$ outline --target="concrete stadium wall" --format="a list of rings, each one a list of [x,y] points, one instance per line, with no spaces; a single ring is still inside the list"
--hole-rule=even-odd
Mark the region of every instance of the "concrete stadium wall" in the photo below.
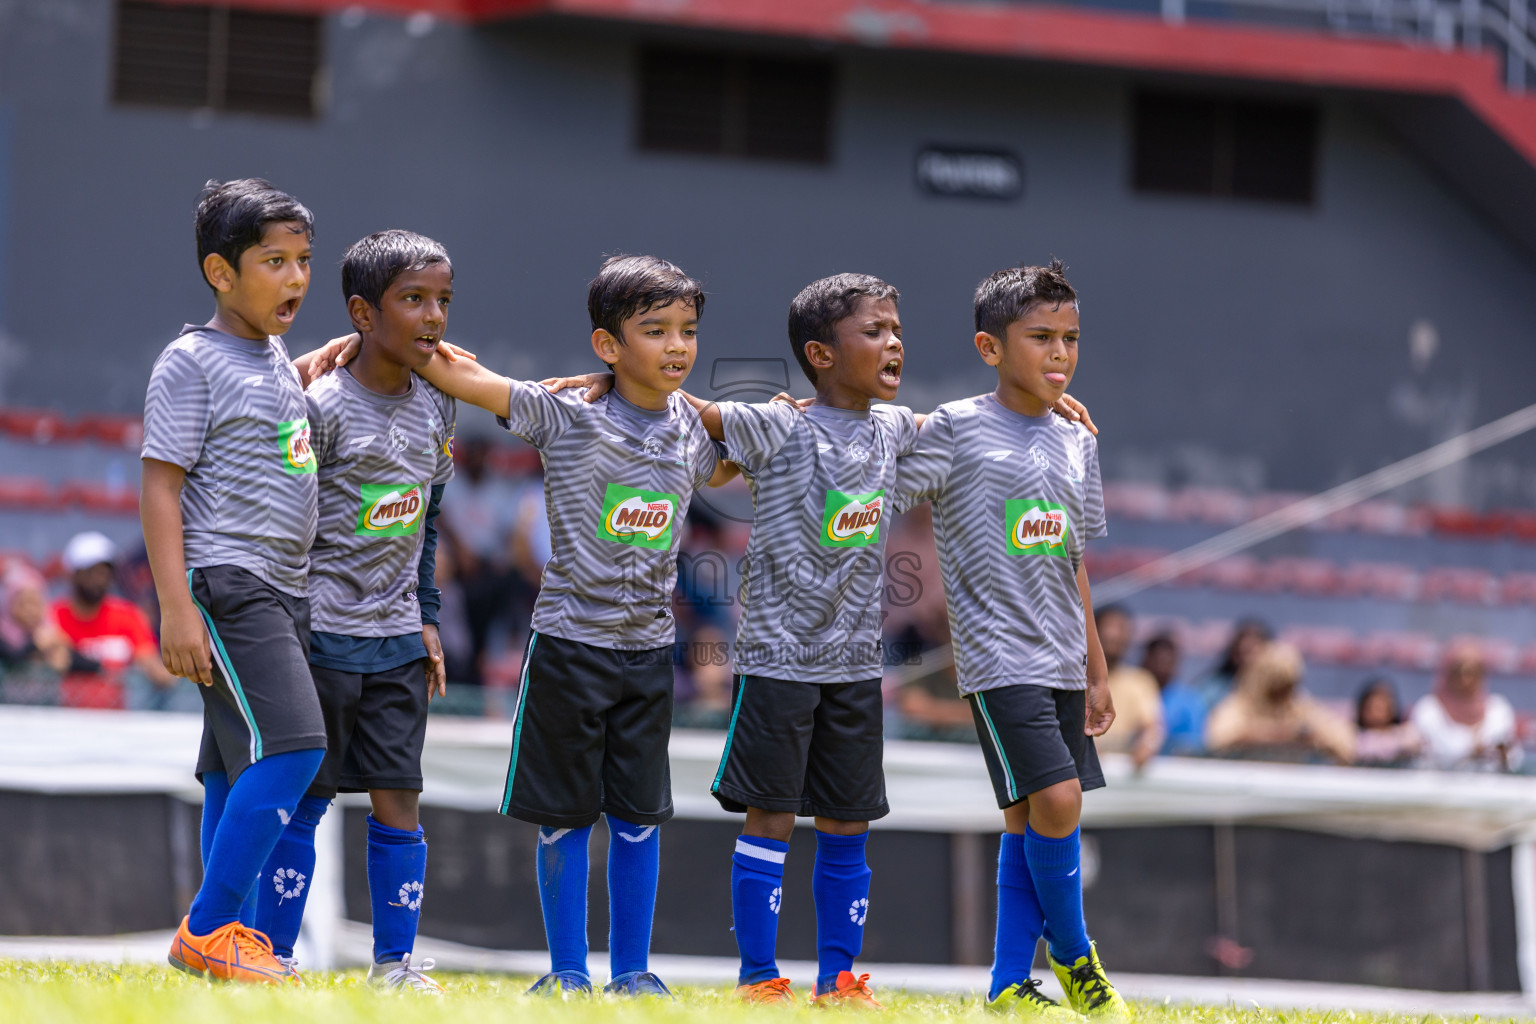
[[[1324,95],[1318,201],[1309,208],[1139,195],[1129,188],[1129,109],[1134,80],[1112,73],[868,50],[841,52],[833,161],[823,167],[641,153],[634,148],[632,71],[638,28],[537,22],[477,28],[441,24],[414,36],[400,19],[338,16],[326,25],[330,97],[316,122],[114,107],[110,101],[112,0],[15,0],[0,6],[0,125],[11,124],[0,181],[10,181],[0,278],[0,401],[122,411],[138,408],[151,360],[184,320],[205,320],[211,305],[194,263],[189,209],[204,178],[261,174],[298,194],[318,215],[315,289],[289,344],[298,350],[346,328],[334,267],[344,245],[371,230],[404,225],[444,240],[455,257],[459,292],[450,333],[500,370],[528,376],[590,368],[583,288],[605,251],[657,251],[705,278],[711,292],[695,386],[705,394],[709,358],[788,354],[782,326],[789,297],[811,278],[851,268],[878,274],[901,286],[910,356],[903,399],[920,408],[990,387],[970,344],[970,291],[983,274],[1012,261],[1064,257],[1084,297],[1084,360],[1075,389],[1103,425],[1106,472],[1168,481],[1305,489],[1329,485],[1527,403],[1536,362],[1536,262],[1451,192],[1358,101]],[[914,152],[929,142],[1008,147],[1024,157],[1027,194],[1012,205],[928,197],[913,185]],[[1412,492],[1440,502],[1536,503],[1535,444],[1515,442]],[[1439,351],[1420,371],[1410,367],[1408,333],[1419,320],[1434,325]]]

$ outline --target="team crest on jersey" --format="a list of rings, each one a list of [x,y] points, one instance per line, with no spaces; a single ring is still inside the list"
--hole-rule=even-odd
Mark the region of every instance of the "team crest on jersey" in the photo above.
[[[682,500],[678,495],[662,492],[652,492],[611,483],[606,488],[601,518],[597,530],[597,538],[610,542],[661,550],[671,550],[674,521]]]
[[[389,441],[393,448],[398,452],[404,452],[409,445],[409,440],[403,431],[397,426],[391,424],[387,436]]]
[[[653,458],[660,458],[662,454],[662,446],[660,440],[654,437],[648,437],[642,442],[641,447],[645,454]]]
[[[1062,505],[1038,499],[1007,500],[1005,504],[1006,553],[1011,556],[1037,556],[1066,557],[1071,528],[1068,514]]]
[[[361,488],[361,498],[355,532],[359,536],[393,536],[415,534],[424,520],[427,505],[425,484],[363,484]]]
[[[853,441],[848,444],[846,451],[847,456],[854,462],[863,463],[869,460],[870,455],[870,451],[861,441]]]
[[[316,461],[311,445],[311,430],[307,417],[295,420],[287,421],[279,424],[279,446],[284,462],[284,471],[291,475],[312,474],[316,472]]]
[[[1049,471],[1051,465],[1049,457],[1042,449],[1037,446],[1030,446],[1029,453],[1038,468],[1043,471]]]
[[[1069,449],[1067,453],[1067,468],[1066,475],[1068,480],[1074,483],[1081,483],[1084,478],[1084,469],[1081,456],[1076,452]]]
[[[850,495],[834,490],[827,493],[824,509],[824,522],[819,542],[822,546],[843,547],[861,547],[879,543],[879,529],[883,514],[884,490],[862,495]]]

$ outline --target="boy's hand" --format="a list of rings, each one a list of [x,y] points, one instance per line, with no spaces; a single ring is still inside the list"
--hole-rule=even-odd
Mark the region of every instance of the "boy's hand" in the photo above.
[[[586,388],[586,393],[583,397],[584,403],[592,403],[612,389],[614,382],[614,374],[607,372],[596,372],[581,375],[546,378],[538,383],[553,393],[572,388]]]
[[[1072,422],[1081,422],[1094,436],[1098,435],[1099,431],[1093,422],[1086,407],[1070,395],[1064,394],[1053,407],[1053,411]]]
[[[175,676],[186,678],[205,686],[211,686],[213,682],[209,637],[206,626],[195,608],[189,604],[184,608],[173,607],[166,610],[161,623],[161,656],[165,668]]]
[[[307,379],[303,383],[306,388],[321,377],[337,368],[345,365],[356,356],[361,346],[361,336],[355,332],[329,341],[309,356]]]
[[[462,358],[478,362],[478,357],[475,353],[445,341],[439,341],[437,348],[449,362],[455,362]]]
[[[795,405],[799,409],[803,411],[813,405],[815,401],[814,397],[801,399],[796,399],[787,392],[780,392],[771,399],[770,402],[783,402]]]
[[[425,668],[425,679],[428,691],[429,703],[433,696],[446,696],[446,669],[440,640],[438,626],[425,623],[422,627],[422,639],[428,654],[428,662]]]
[[[1087,682],[1086,695],[1085,734],[1091,737],[1097,737],[1108,731],[1116,716],[1106,677],[1095,678],[1091,672]]]

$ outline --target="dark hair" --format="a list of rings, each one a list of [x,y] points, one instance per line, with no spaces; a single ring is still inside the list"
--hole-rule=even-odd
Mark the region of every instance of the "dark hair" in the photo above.
[[[796,359],[811,384],[816,384],[816,374],[805,353],[805,343],[815,340],[829,346],[836,344],[836,323],[853,315],[862,299],[899,302],[899,291],[893,286],[871,275],[845,273],[817,280],[804,288],[792,301],[788,318],[788,336]]]
[[[1060,259],[1053,258],[1047,266],[1024,265],[998,270],[979,283],[974,296],[975,329],[1001,339],[1005,337],[1009,325],[1025,316],[1034,305],[1045,302],[1053,303],[1057,306],[1065,302],[1077,303],[1077,294],[1064,275],[1065,267]]]
[[[1373,693],[1383,690],[1392,699],[1392,714],[1391,725],[1399,725],[1403,722],[1401,704],[1394,684],[1385,677],[1375,677],[1366,681],[1357,693],[1356,704],[1356,723],[1358,728],[1365,729],[1364,712],[1366,702]]]
[[[1216,673],[1219,676],[1235,678],[1238,669],[1236,659],[1239,643],[1245,634],[1253,633],[1258,635],[1263,641],[1267,642],[1273,639],[1273,631],[1267,623],[1254,617],[1237,621]]]
[[[605,329],[623,345],[622,323],[632,316],[676,303],[692,305],[695,317],[701,317],[705,302],[705,295],[701,284],[672,263],[655,256],[614,255],[605,259],[596,277],[589,283],[588,306],[592,329]]]
[[[267,225],[274,222],[294,221],[302,224],[310,241],[314,232],[313,215],[301,202],[260,178],[245,178],[222,183],[213,179],[206,182],[195,211],[195,226],[199,272],[209,254],[218,254],[238,273],[240,256],[248,249],[260,243]]]
[[[1096,607],[1094,611],[1094,620],[1096,625],[1104,619],[1111,616],[1118,615],[1129,620],[1133,618],[1127,606],[1117,603],[1111,603],[1100,607]]]
[[[1144,656],[1158,649],[1169,648],[1178,653],[1179,647],[1176,637],[1172,633],[1162,632],[1153,636],[1146,641]]]
[[[380,307],[384,295],[390,286],[401,274],[445,263],[452,278],[452,265],[446,249],[433,239],[410,231],[393,229],[372,234],[354,243],[344,254],[342,262],[342,287],[344,299],[359,295],[375,308]]]

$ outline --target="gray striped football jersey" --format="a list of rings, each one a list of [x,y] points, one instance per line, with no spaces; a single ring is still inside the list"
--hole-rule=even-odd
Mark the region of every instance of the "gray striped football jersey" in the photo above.
[[[867,413],[816,405],[802,411],[787,402],[758,404],[720,403],[727,458],[741,466],[753,494],[754,514],[740,591],[742,608],[733,659],[736,673],[812,683],[841,683],[880,677],[883,672],[881,625],[886,510],[899,456],[909,452],[918,434],[914,417],[908,408],[876,404]]]
[[[545,567],[531,625],[535,631],[587,644],[621,650],[645,650],[672,644],[676,632],[671,605],[676,582],[680,534],[694,490],[706,484],[718,465],[718,454],[692,407],[680,395],[671,395],[665,411],[639,409],[613,391],[588,404],[578,388],[553,394],[537,383],[510,380],[509,415],[497,422],[538,449],[544,469],[544,492],[552,553]]]
[[[1020,683],[1081,690],[1086,686],[1086,621],[1075,577],[1087,540],[1107,535],[1096,438],[1084,428],[1051,413],[1037,419],[1010,411],[989,394],[944,404],[924,421],[914,452],[899,461],[895,506],[902,511],[931,498],[934,528],[951,629],[957,676],[962,694]]]
[[[300,380],[280,337],[254,341],[189,324],[155,361],[146,395],[141,457],[172,463],[187,470],[181,500],[186,568],[232,565],[247,569],[269,584],[294,596],[305,596],[309,549],[316,532],[317,490],[307,408]]]
[[[344,367],[322,377],[307,392],[312,444],[318,468],[319,530],[311,553],[310,596],[312,629],[353,637],[393,637],[418,633],[422,626],[417,590],[425,522],[432,486],[446,483],[453,475],[452,451],[455,417],[455,401],[413,374],[408,394],[388,397],[368,390]]]

